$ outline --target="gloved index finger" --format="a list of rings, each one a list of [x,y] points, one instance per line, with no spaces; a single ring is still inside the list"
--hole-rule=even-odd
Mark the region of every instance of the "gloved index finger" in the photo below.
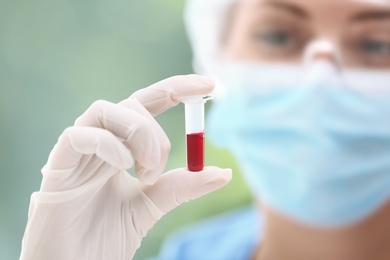
[[[137,91],[129,98],[134,98],[140,103],[154,116],[161,113],[170,108],[176,105],[186,97],[195,96],[201,96],[209,94],[213,90],[215,85],[214,81],[206,77],[192,74],[193,75],[174,76],[158,82],[146,88]]]

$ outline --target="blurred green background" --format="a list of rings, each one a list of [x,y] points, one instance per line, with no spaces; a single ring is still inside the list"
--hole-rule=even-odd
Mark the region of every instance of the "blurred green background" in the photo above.
[[[41,178],[40,170],[45,163],[49,153],[63,129],[70,125],[94,100],[101,99],[117,102],[127,97],[136,90],[173,75],[192,73],[191,62],[191,52],[185,33],[182,16],[184,0],[34,0],[0,0],[0,142],[0,259],[18,259],[23,234],[27,219],[29,201],[31,193],[39,189]],[[144,259],[157,253],[162,240],[170,233],[184,226],[221,212],[250,202],[250,195],[230,154],[207,144],[207,164],[234,168],[234,177],[232,182],[220,190],[195,201],[188,202],[164,217],[150,232],[134,259]],[[166,170],[185,166],[183,107],[178,106],[157,117],[172,143],[172,151]]]

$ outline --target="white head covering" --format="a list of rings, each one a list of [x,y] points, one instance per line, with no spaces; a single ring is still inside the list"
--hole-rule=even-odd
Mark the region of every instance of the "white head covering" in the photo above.
[[[221,57],[221,42],[224,29],[230,5],[238,0],[187,0],[184,16],[185,23],[188,35],[193,52],[193,67],[196,73],[208,76],[214,76],[216,64]]]

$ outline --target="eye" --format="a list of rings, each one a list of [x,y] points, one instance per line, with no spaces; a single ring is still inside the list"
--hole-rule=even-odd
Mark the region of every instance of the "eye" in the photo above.
[[[381,55],[390,56],[390,42],[375,40],[364,40],[361,44],[360,46],[361,50],[370,55]]]
[[[290,25],[286,23],[280,23],[272,22],[274,23],[257,24],[250,29],[248,36],[248,38],[244,38],[248,41],[248,50],[252,51],[253,57],[258,57],[263,60],[283,62],[299,62],[301,58],[302,52],[307,41],[311,35],[308,30],[299,25]]]
[[[364,25],[359,24],[351,30],[351,34],[347,33],[343,47],[344,57],[346,56],[345,63],[352,67],[363,67],[372,69],[381,68],[390,68],[390,36],[388,28],[390,24],[386,24],[384,27],[379,24],[375,23],[372,25]]]
[[[280,30],[276,30],[272,31],[260,32],[255,35],[256,40],[258,41],[262,44],[264,44],[268,45],[272,47],[279,47],[279,48],[291,46],[294,42],[294,37],[288,32]]]

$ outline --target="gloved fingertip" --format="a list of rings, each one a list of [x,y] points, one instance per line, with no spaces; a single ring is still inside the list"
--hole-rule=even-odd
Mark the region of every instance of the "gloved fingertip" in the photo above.
[[[134,164],[132,159],[130,160],[126,160],[124,163],[123,161],[124,169],[128,169],[132,168]]]
[[[208,77],[196,75],[198,80],[205,84],[205,85],[209,86],[213,88],[215,85],[215,81]]]
[[[220,168],[213,166],[206,166],[203,171],[207,174],[209,174],[219,179],[223,182],[227,183],[228,182],[232,179],[232,169],[228,168]]]
[[[216,172],[214,172],[215,178],[212,182],[217,183],[215,184],[219,183],[218,184],[217,186],[221,187],[229,183],[232,178],[232,173],[231,169],[224,169],[218,172],[221,173],[217,176]]]
[[[230,181],[232,178],[232,169],[228,168],[224,169],[221,170],[222,176],[223,176],[225,181],[226,181],[226,183]]]
[[[127,150],[123,150],[123,152],[118,155],[114,157],[117,161],[116,163],[111,163],[114,165],[116,164],[117,166],[118,167],[124,169],[128,169],[134,166],[134,161],[133,159],[130,151],[126,149]]]

